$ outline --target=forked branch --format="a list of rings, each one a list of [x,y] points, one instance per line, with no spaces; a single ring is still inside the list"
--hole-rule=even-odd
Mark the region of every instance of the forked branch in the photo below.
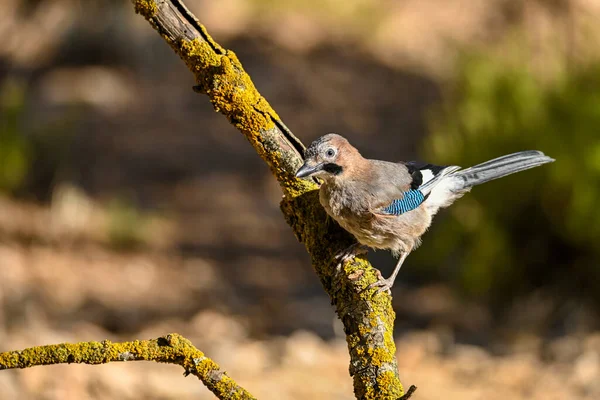
[[[270,168],[271,172],[281,185],[284,197],[280,205],[286,220],[299,240],[304,243],[311,257],[313,266],[337,313],[343,324],[350,355],[350,374],[353,378],[355,395],[359,399],[398,399],[404,394],[398,373],[393,336],[394,313],[390,296],[384,293],[375,295],[375,291],[366,289],[378,279],[378,272],[363,257],[346,262],[340,272],[336,272],[334,256],[354,242],[351,236],[327,217],[318,200],[318,183],[294,178],[294,173],[301,165],[304,146],[291,132],[256,88],[234,53],[222,47],[212,39],[204,27],[180,0],[132,0],[137,13],[141,14],[182,59],[194,75],[196,82],[195,90],[208,96],[216,111],[222,113],[240,131]],[[210,387],[219,388],[214,381],[201,379]],[[12,369],[23,365],[17,355]],[[185,357],[187,367],[194,371],[192,364]],[[31,349],[35,353],[51,346]],[[233,381],[227,380],[234,387],[238,387]]]

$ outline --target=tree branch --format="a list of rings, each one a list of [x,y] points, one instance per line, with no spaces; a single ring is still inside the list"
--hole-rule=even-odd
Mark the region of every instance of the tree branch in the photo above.
[[[344,264],[342,273],[335,273],[334,256],[355,241],[350,235],[327,217],[318,200],[317,183],[298,179],[293,176],[302,163],[303,145],[286,127],[266,100],[257,90],[235,54],[216,43],[198,20],[185,6],[181,0],[132,0],[137,12],[142,14],[182,59],[194,75],[197,83],[196,90],[207,94],[216,111],[221,112],[245,136],[269,167],[285,193],[280,206],[287,221],[300,241],[304,243],[311,257],[313,266],[343,323],[350,354],[350,373],[353,378],[356,397],[360,399],[396,399],[404,394],[398,374],[393,333],[395,314],[391,305],[391,296],[384,293],[376,295],[367,287],[378,280],[378,272],[363,257]]]
[[[192,374],[199,378],[218,399],[239,399],[250,400],[255,398],[222,371],[218,365],[193,346],[189,340],[177,334],[170,334],[153,340],[137,340],[132,342],[112,343],[107,340],[100,342],[90,342],[73,344],[67,343],[34,347],[19,351],[0,353],[0,370],[7,369],[25,368],[41,365],[46,365],[78,363],[93,365],[119,361],[153,361],[181,365],[185,370],[185,376]]]
[[[389,295],[384,293],[375,295],[376,290],[367,288],[378,279],[378,272],[362,257],[344,264],[341,273],[336,273],[334,256],[354,242],[354,238],[327,217],[318,200],[317,182],[296,179],[294,173],[301,165],[304,146],[290,131],[256,88],[234,53],[223,48],[210,37],[206,30],[180,0],[132,0],[137,13],[141,14],[182,59],[194,75],[197,83],[194,89],[208,96],[216,111],[222,113],[246,138],[269,167],[282,188],[284,196],[280,207],[297,238],[307,247],[314,268],[336,311],[343,324],[350,355],[350,374],[353,378],[355,395],[359,399],[399,399],[404,393],[398,374],[393,335],[394,313]],[[155,352],[137,353],[137,344],[152,342],[133,342],[131,349],[123,347],[116,353],[103,352],[104,346],[117,346],[105,343],[64,345],[31,348],[32,356],[39,361],[35,364],[22,358],[23,351],[1,354],[0,364],[16,368],[59,362],[82,362],[99,363],[115,360],[115,354],[156,354]],[[210,366],[202,370],[181,353],[177,353],[191,373],[198,372],[200,379],[215,393],[227,394],[227,390],[242,390],[229,378],[217,372],[218,368],[212,361],[206,361]],[[81,352],[74,351],[72,359],[61,358],[66,349],[83,350],[91,347],[98,349],[94,356],[80,356]],[[200,365],[206,366],[202,353],[190,359],[199,359]],[[158,361],[172,362],[180,358],[169,356]],[[220,390],[219,382],[224,382],[227,389]],[[55,359],[46,355],[53,348]],[[179,343],[185,339],[172,335]],[[210,377],[217,373],[219,380]],[[186,341],[188,349],[194,348]]]
[[[301,193],[316,187],[314,183],[299,180],[294,177],[294,173],[302,164],[303,145],[286,127],[266,100],[259,93],[238,59],[232,51],[223,48],[213,40],[206,30],[186,7],[182,1],[133,0],[135,10],[146,18],[149,22],[182,59],[195,76],[197,84],[193,89],[208,95],[215,109],[225,115],[232,124],[240,130],[267,164],[280,183],[285,193]]]

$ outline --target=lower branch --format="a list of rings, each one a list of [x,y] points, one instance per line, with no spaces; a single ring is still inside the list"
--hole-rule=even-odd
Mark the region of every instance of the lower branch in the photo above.
[[[191,344],[189,340],[177,334],[169,334],[165,336],[151,340],[137,340],[132,342],[112,343],[107,340],[100,342],[85,342],[73,344],[67,343],[34,347],[22,350],[0,353],[0,370],[26,368],[34,366],[43,365],[79,363],[93,365],[119,361],[153,361],[181,365],[185,370],[184,375],[192,374],[199,378],[218,399],[256,399],[252,395],[239,385],[223,371],[221,371],[219,366]]]
[[[318,199],[318,185],[314,182],[295,178],[295,173],[302,164],[303,145],[285,126],[275,111],[258,91],[233,51],[223,48],[210,36],[205,28],[187,8],[182,0],[131,0],[135,8],[184,61],[196,79],[195,90],[208,96],[215,109],[223,114],[240,131],[270,168],[282,188],[284,196],[281,207],[287,221],[310,254],[314,268],[344,326],[350,357],[350,374],[353,379],[356,398],[360,400],[396,400],[404,393],[399,377],[393,333],[395,315],[390,296],[367,288],[378,280],[378,272],[363,257],[347,262],[340,271],[336,270],[335,255],[354,242],[354,238],[328,218]]]

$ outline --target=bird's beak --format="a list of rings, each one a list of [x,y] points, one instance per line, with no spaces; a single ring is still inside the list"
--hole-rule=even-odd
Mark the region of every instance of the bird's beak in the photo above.
[[[322,170],[322,164],[311,165],[307,160],[297,171],[295,176],[298,178],[304,178],[309,176],[321,170]]]

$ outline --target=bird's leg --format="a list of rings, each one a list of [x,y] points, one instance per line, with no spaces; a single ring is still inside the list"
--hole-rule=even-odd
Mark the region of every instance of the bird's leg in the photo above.
[[[403,252],[398,261],[392,274],[389,278],[385,279],[381,279],[374,283],[369,286],[369,288],[379,287],[377,293],[384,291],[390,292],[390,290],[393,285],[401,267],[404,261],[410,252],[408,251]]]
[[[359,243],[355,243],[336,255],[334,259],[339,262],[336,266],[336,272],[341,271],[342,265],[347,261],[351,260],[356,256],[362,254],[366,254],[368,251],[368,247]]]

